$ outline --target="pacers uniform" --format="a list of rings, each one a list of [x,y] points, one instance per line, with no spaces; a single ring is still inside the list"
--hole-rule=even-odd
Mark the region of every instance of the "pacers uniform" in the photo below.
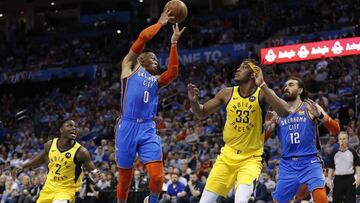
[[[75,193],[79,191],[81,186],[82,180],[82,163],[80,163],[75,159],[77,151],[82,146],[78,143],[76,141],[72,147],[65,151],[61,151],[57,146],[58,137],[52,141],[48,156],[49,161],[48,168],[48,172],[46,181],[40,193],[37,203],[50,203],[56,200],[65,200],[69,202],[74,202],[75,198]]]
[[[137,152],[142,163],[147,163],[162,160],[162,154],[160,138],[156,133],[156,126],[153,120],[157,112],[158,98],[158,87],[157,78],[152,75],[140,66],[132,75],[122,80],[121,101],[121,117],[118,122],[116,128],[116,158],[118,167],[126,169],[132,168]]]
[[[235,86],[231,97],[226,107],[227,117],[223,132],[223,138],[226,145],[221,149],[221,153],[218,157],[209,175],[205,189],[223,196],[226,196],[236,180],[236,187],[240,184],[251,184],[260,174],[262,167],[262,159],[264,135],[262,127],[264,116],[259,100],[260,87],[254,93],[247,97],[243,97],[239,94],[239,90],[238,86]]]
[[[274,192],[273,196],[276,201],[280,203],[287,203],[293,198],[298,190],[300,185],[306,184],[310,192],[311,192],[315,189],[324,187],[325,183],[320,160],[318,156],[317,143],[317,124],[308,116],[306,103],[302,103],[300,107],[295,112],[290,114],[286,117],[281,117],[278,122],[277,133],[282,151],[282,156],[279,167],[279,177],[275,192]]]

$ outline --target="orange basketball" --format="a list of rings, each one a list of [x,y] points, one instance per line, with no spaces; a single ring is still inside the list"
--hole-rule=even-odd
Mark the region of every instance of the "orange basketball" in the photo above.
[[[179,23],[183,21],[187,16],[188,12],[187,7],[185,3],[179,0],[171,0],[164,6],[164,10],[169,9],[172,11],[170,15],[175,17],[174,19],[170,19],[169,22],[172,23]]]

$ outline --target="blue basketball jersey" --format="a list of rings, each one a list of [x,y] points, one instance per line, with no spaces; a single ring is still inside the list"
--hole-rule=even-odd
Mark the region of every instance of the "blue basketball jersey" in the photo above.
[[[312,121],[307,112],[306,103],[302,103],[300,107],[296,112],[290,114],[286,117],[281,117],[279,120],[277,130],[277,134],[280,141],[282,153],[282,158],[287,158],[295,156],[297,157],[301,156],[314,155],[318,152],[316,147],[317,137],[317,125]]]
[[[158,87],[157,78],[152,75],[140,66],[132,75],[122,80],[121,89],[121,109],[122,117],[133,119],[151,119],[156,116],[158,101]]]

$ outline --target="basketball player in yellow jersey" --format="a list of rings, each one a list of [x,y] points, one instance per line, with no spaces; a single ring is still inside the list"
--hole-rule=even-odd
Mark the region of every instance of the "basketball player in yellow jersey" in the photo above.
[[[202,106],[199,102],[199,90],[192,84],[188,84],[188,95],[194,114],[200,118],[204,118],[218,110],[224,105],[226,106],[227,117],[223,132],[223,137],[225,144],[210,173],[203,193],[201,198],[200,203],[214,203],[219,195],[226,197],[227,194],[236,181],[235,190],[235,203],[247,203],[254,189],[254,182],[258,178],[262,168],[261,157],[263,151],[264,135],[262,126],[264,121],[265,114],[269,105],[279,114],[285,116],[290,113],[289,106],[285,101],[281,99],[270,89],[269,89],[264,81],[261,69],[255,65],[257,61],[250,59],[246,59],[241,64],[236,71],[234,80],[238,83],[238,86],[224,88],[213,98],[208,101]]]
[[[23,164],[23,167],[18,168],[18,172],[22,171],[26,168],[31,168],[40,166],[48,161],[48,172],[46,181],[40,193],[37,203],[65,203],[74,202],[75,198],[75,193],[79,191],[82,183],[82,167],[84,166],[87,171],[91,171],[94,179],[99,173],[95,166],[91,160],[88,150],[75,141],[76,135],[76,123],[72,120],[65,120],[60,127],[60,136],[49,141],[44,145],[44,149],[42,153],[33,159]]]

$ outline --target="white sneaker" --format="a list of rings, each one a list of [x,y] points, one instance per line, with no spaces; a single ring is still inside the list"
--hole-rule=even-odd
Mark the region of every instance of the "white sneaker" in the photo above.
[[[149,196],[146,196],[144,199],[143,203],[149,203]]]

